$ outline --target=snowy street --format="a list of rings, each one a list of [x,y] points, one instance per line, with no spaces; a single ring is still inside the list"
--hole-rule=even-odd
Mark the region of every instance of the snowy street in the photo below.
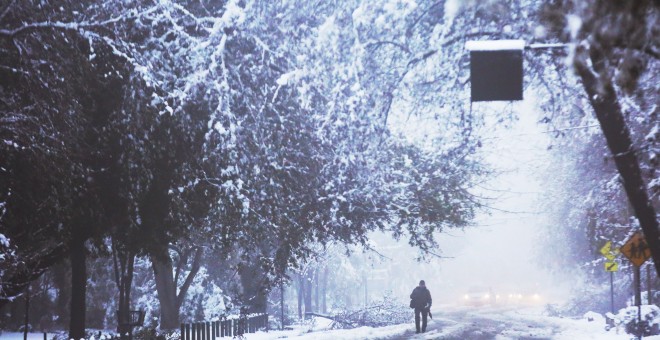
[[[0,340],[184,340],[269,339],[335,340],[344,339],[550,339],[571,340],[660,339],[660,0],[620,1],[584,0],[341,0],[156,0],[5,0],[0,2]],[[414,318],[432,312],[422,334]]]
[[[248,334],[245,339],[276,339],[281,338],[322,340],[351,339],[469,339],[473,340],[500,339],[563,339],[567,340],[584,339],[631,339],[622,329],[617,333],[615,329],[608,332],[604,330],[604,320],[595,320],[590,322],[585,319],[578,320],[566,318],[551,317],[544,315],[542,306],[530,307],[472,307],[443,305],[433,309],[434,318],[429,321],[427,332],[422,334],[415,334],[414,322],[407,324],[397,325],[379,328],[363,327],[351,330],[320,330],[321,326],[317,326],[319,330],[310,331],[310,327],[287,331],[277,331],[266,333]],[[660,339],[660,337],[645,337],[645,339]]]
[[[504,340],[552,339],[565,340],[627,340],[632,338],[622,330],[613,329],[609,332],[604,330],[605,322],[597,317],[593,320],[552,317],[545,315],[543,306],[526,307],[512,306],[488,306],[478,307],[447,305],[440,305],[431,310],[434,318],[429,320],[427,332],[422,334],[415,334],[414,322],[377,328],[367,327],[347,329],[326,330],[329,324],[326,319],[318,318],[304,326],[294,326],[294,330],[262,332],[244,335],[246,340],[288,339],[309,340],[370,339],[375,340],[398,339],[456,339],[487,340],[491,339]],[[0,336],[1,340],[23,340],[23,333],[4,332]],[[43,339],[43,333],[30,333],[28,339],[34,340]],[[660,340],[660,336],[650,336],[643,339]]]

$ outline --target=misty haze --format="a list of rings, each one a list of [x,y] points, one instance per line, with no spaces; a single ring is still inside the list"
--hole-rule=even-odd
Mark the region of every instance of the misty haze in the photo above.
[[[660,6],[657,1],[419,0],[170,0],[148,1],[106,0],[5,0],[0,3],[0,340],[136,339],[155,340],[278,339],[660,339],[660,109]]]

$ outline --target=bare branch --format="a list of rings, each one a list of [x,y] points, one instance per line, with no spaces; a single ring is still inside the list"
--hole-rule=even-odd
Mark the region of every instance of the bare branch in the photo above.
[[[176,298],[176,302],[178,309],[181,306],[189,288],[193,281],[201,266],[201,260],[203,252],[203,248],[197,246],[195,255],[190,272],[189,272],[183,285],[182,285]]]
[[[18,28],[12,29],[0,29],[0,36],[12,39],[19,35],[24,33],[41,29],[53,29],[77,31],[83,29],[107,26],[122,21],[134,20],[140,17],[147,15],[156,11],[160,8],[156,7],[152,7],[151,9],[131,15],[124,15],[108,19],[108,20],[97,22],[88,22],[84,21],[79,23],[75,22],[42,22],[27,24]]]
[[[0,15],[0,22],[4,18],[9,11],[12,6],[14,5],[15,1],[16,0],[12,0],[5,8]]]
[[[372,42],[365,44],[366,49],[367,48],[372,48],[377,49],[382,46],[385,45],[392,45],[397,47],[409,54],[411,54],[411,52],[408,47],[400,43],[393,41],[385,40],[387,41],[378,41]]]
[[[421,20],[422,18],[428,14],[431,10],[440,5],[444,5],[444,1],[437,1],[437,2],[428,7],[426,10],[424,10],[420,16],[416,18],[414,22],[410,25],[406,31],[406,35],[408,36],[412,35],[412,31],[415,27]]]
[[[25,71],[11,67],[3,65],[0,65],[0,69],[6,70],[12,73],[20,73],[27,76],[29,75],[29,73]]]

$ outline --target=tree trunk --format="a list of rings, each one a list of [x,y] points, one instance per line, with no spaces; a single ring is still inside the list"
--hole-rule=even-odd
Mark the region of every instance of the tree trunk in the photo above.
[[[27,340],[29,324],[29,315],[30,295],[30,286],[28,285],[26,289],[25,298],[25,307],[24,330],[23,334],[24,336],[24,340]]]
[[[643,231],[652,256],[657,274],[660,275],[660,245],[658,223],[654,209],[649,198],[632,142],[615,90],[610,79],[606,79],[606,62],[602,54],[597,48],[593,47],[587,52],[584,46],[579,46],[576,52],[579,58],[576,64],[576,68],[581,78],[586,92],[603,132],[619,173],[623,181],[623,185],[631,205]],[[587,58],[591,59],[593,70],[587,65]]]
[[[313,311],[312,306],[312,285],[311,274],[307,273],[304,278],[304,298],[305,312],[311,312]]]
[[[326,266],[323,271],[322,286],[322,313],[327,313],[327,303],[326,299],[327,293],[328,270]]]
[[[319,271],[317,268],[314,273],[314,297],[315,295],[314,302],[314,311],[318,313],[320,311],[319,304]]]
[[[299,319],[302,319],[302,304],[304,292],[304,280],[302,275],[301,274],[298,276],[297,295],[297,303],[298,315]]]
[[[252,262],[239,267],[239,273],[243,290],[243,303],[249,306],[248,313],[265,313],[267,308],[267,294],[262,284],[265,276],[262,274],[260,266],[256,263]]]
[[[280,283],[280,305],[281,311],[280,309],[281,317],[281,325],[280,330],[283,330],[285,325],[284,316],[284,287],[283,283]]]
[[[72,289],[71,300],[69,336],[70,339],[78,339],[85,338],[85,325],[86,303],[86,285],[87,281],[86,268],[86,256],[85,241],[79,232],[73,235],[70,254],[71,266],[71,285]]]
[[[53,283],[57,291],[57,295],[54,306],[57,319],[56,327],[63,329],[66,328],[70,321],[69,304],[71,300],[71,285],[69,280],[70,276],[68,272],[70,269],[66,262],[55,265],[52,270],[53,272]]]
[[[203,252],[202,248],[196,247],[193,262],[189,273],[181,287],[177,296],[177,282],[175,282],[173,263],[167,250],[159,254],[153,255],[151,257],[160,307],[161,318],[160,323],[160,328],[166,330],[171,330],[179,327],[180,315],[180,308],[184,300],[188,290],[194,278],[200,269]]]
[[[123,252],[117,249],[113,244],[113,263],[114,267],[116,284],[119,290],[119,297],[117,311],[117,331],[122,339],[127,338],[127,334],[132,330],[128,326],[130,315],[130,296],[134,271],[135,254],[131,251]]]
[[[190,270],[182,285],[179,289],[179,292],[177,296],[177,309],[179,310],[184,300],[188,290],[192,283],[201,266],[203,251],[202,247],[195,247],[194,250],[195,254],[191,266]],[[175,276],[174,285],[176,287],[178,283],[178,273],[182,272],[181,268],[177,268],[177,275]],[[182,265],[186,265],[188,263],[182,263]]]
[[[160,307],[160,328],[164,330],[169,330],[176,329],[179,325],[179,309],[177,305],[176,284],[174,281],[172,261],[168,254],[161,254],[161,256],[153,256],[151,257],[154,274]]]

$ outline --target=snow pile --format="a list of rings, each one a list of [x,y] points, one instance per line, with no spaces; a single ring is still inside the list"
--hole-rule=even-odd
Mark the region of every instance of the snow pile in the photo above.
[[[601,314],[591,311],[588,312],[583,315],[583,317],[584,319],[590,322],[604,323],[605,321],[605,316],[604,318]]]
[[[334,328],[355,328],[364,326],[373,327],[380,327],[392,325],[408,323],[412,321],[412,314],[410,308],[396,301],[390,297],[386,296],[380,301],[373,303],[362,309],[341,312],[334,317],[335,322],[333,325]]]
[[[638,321],[638,307],[634,306],[621,309],[616,316],[608,313],[608,321],[615,326],[621,325],[625,327],[626,332],[638,336],[647,336],[660,334],[660,307],[653,305],[641,305],[641,321]]]

